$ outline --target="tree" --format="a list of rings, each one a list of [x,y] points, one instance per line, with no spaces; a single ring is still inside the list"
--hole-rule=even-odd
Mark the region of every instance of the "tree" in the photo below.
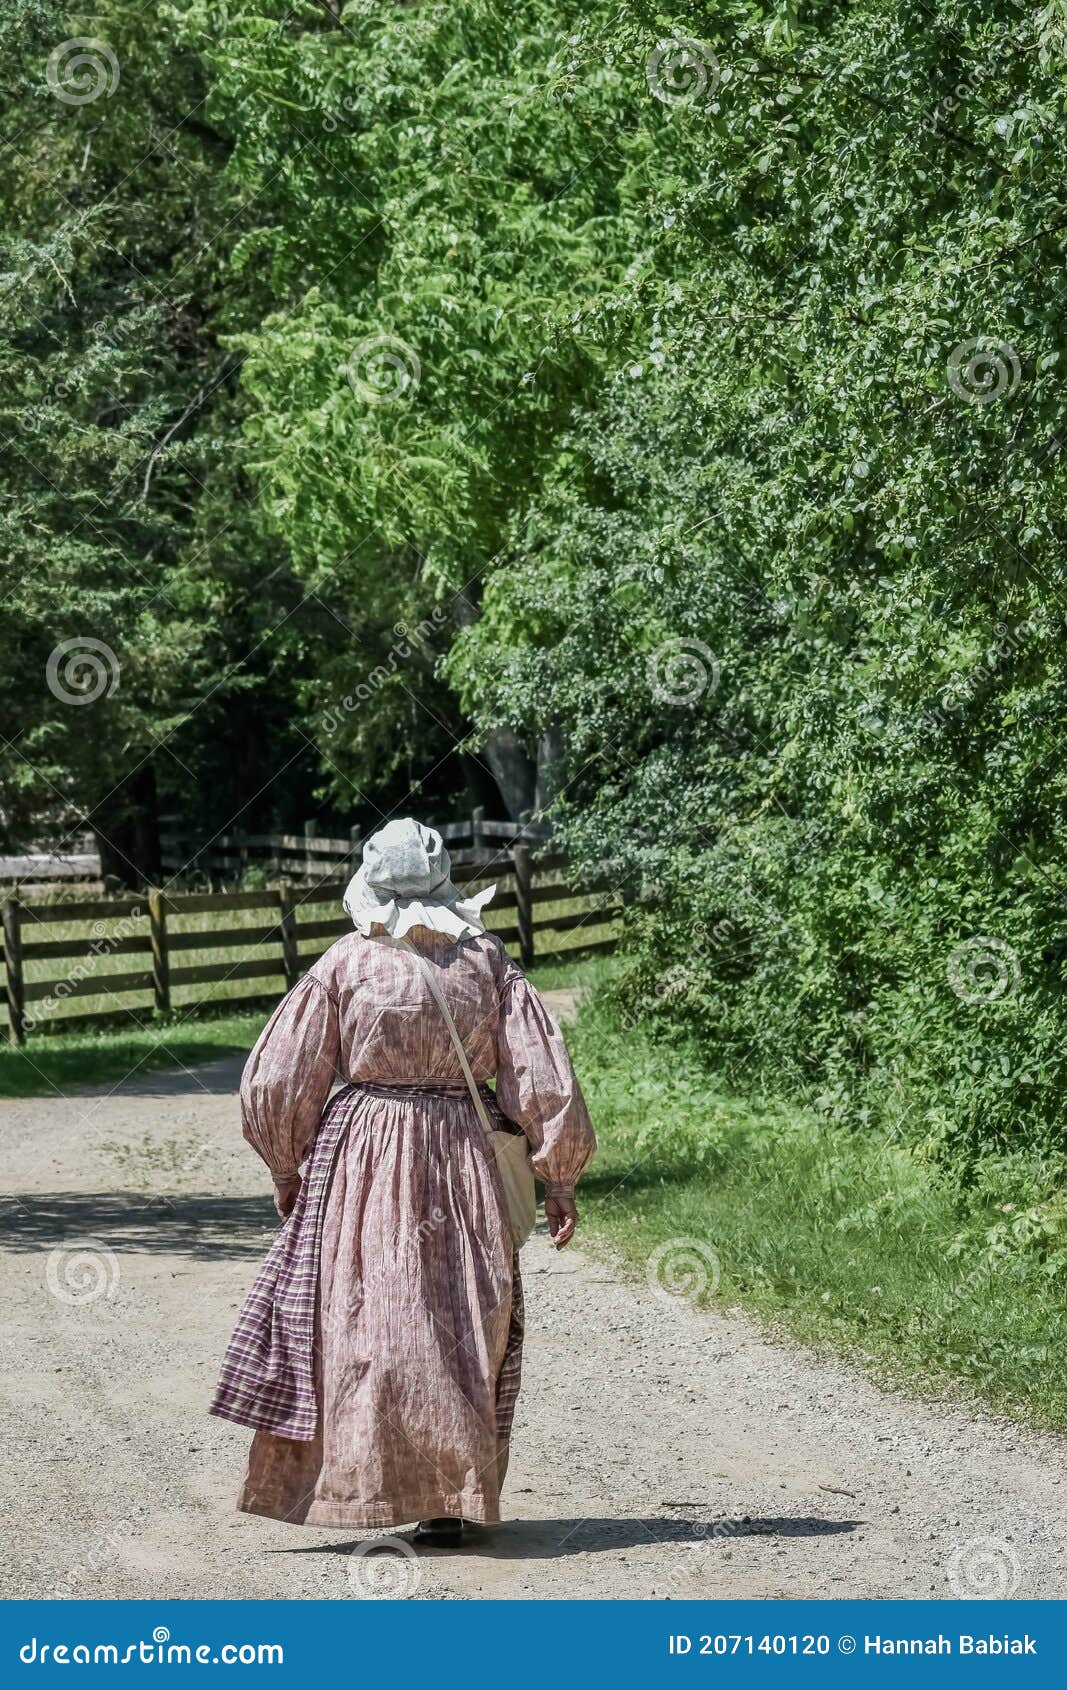
[[[263,322],[241,335],[252,461],[268,516],[308,590],[330,596],[370,648],[365,675],[390,664],[389,682],[374,692],[374,719],[336,706],[347,657],[325,665],[310,687],[336,791],[378,780],[404,761],[426,769],[470,730],[453,693],[430,662],[399,661],[382,648],[382,630],[430,624],[437,656],[445,655],[458,628],[477,620],[485,581],[512,563],[523,512],[554,465],[574,405],[595,391],[626,317],[629,258],[622,207],[642,193],[643,149],[631,148],[618,78],[608,65],[584,83],[568,72],[558,6],[536,5],[521,14],[484,1],[461,8],[351,4],[331,16],[315,5],[197,2],[180,8],[185,40],[210,63],[214,83],[208,106],[235,126],[234,166],[251,194],[270,184],[267,212],[234,254],[237,264],[268,271],[277,302]],[[489,724],[477,744],[513,811],[534,801],[532,742],[519,718]],[[595,303],[597,333],[586,326]]]
[[[2,27],[7,75],[3,128],[10,173],[0,267],[4,339],[0,437],[0,560],[5,608],[0,689],[3,741],[0,787],[5,838],[19,844],[89,824],[97,835],[105,870],[130,883],[159,874],[157,808],[176,804],[188,821],[225,822],[236,785],[253,793],[263,785],[265,757],[241,779],[242,758],[228,753],[228,784],[210,783],[224,710],[239,721],[241,694],[259,692],[259,723],[280,717],[265,707],[273,687],[250,606],[279,622],[302,595],[284,568],[284,549],[264,539],[236,441],[240,422],[239,357],[221,345],[221,332],[261,306],[247,283],[236,300],[225,292],[228,250],[243,228],[239,194],[225,172],[231,142],[203,118],[203,73],[194,55],[177,56],[143,9],[115,3],[94,14],[92,39],[72,38],[69,15],[46,0],[21,5]],[[310,780],[315,759],[296,742]],[[296,680],[281,688],[291,711]]]

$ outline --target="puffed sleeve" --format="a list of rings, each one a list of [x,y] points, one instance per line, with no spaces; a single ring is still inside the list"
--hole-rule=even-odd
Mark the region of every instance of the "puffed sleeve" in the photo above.
[[[313,1143],[337,1067],[339,1054],[339,1023],[336,1003],[327,988],[313,975],[308,975],[287,994],[271,1017],[247,1060],[240,1088],[243,1135],[270,1168],[276,1180],[294,1177]]]
[[[587,1108],[561,1033],[540,996],[516,964],[507,959],[502,982],[496,1097],[506,1116],[522,1128],[532,1148],[531,1161],[534,1172],[547,1185],[549,1194],[569,1195],[597,1147]]]

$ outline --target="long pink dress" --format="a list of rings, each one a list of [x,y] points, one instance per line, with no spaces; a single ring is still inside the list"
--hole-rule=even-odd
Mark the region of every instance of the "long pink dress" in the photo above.
[[[310,1154],[301,1195],[250,1295],[229,1351],[213,1412],[257,1428],[238,1505],[244,1511],[317,1526],[386,1526],[443,1515],[497,1521],[521,1360],[522,1290],[500,1179],[440,1011],[414,957],[398,946],[354,932],[335,944],[276,1009],[247,1062],[241,1089],[244,1135],[277,1176],[291,1175]],[[571,1189],[596,1148],[588,1114],[559,1029],[521,970],[491,934],[455,941],[419,929],[412,937],[435,970],[477,1082],[496,1081],[495,1099],[482,1085],[488,1104],[527,1135],[535,1173],[553,1189]],[[326,1104],[336,1077],[349,1085]]]

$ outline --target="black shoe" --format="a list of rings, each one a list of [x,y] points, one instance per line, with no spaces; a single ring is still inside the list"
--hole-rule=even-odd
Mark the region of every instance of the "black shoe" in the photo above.
[[[463,1522],[461,1518],[449,1517],[445,1516],[420,1521],[413,1535],[413,1542],[427,1547],[444,1548],[455,1548],[461,1546],[463,1539]]]

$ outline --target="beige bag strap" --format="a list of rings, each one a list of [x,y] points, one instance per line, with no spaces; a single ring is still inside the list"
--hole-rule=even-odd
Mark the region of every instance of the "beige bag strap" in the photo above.
[[[431,966],[412,944],[404,938],[398,938],[394,942],[414,956],[442,1015],[471,1095],[480,1123],[491,1144],[493,1131],[484,1102],[476,1083],[454,1021]]]

